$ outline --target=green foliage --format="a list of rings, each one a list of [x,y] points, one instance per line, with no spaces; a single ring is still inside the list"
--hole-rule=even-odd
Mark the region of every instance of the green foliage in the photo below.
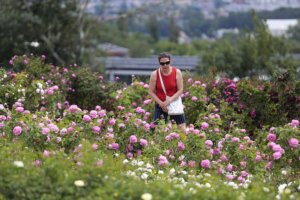
[[[72,104],[75,104],[85,109],[93,109],[97,105],[102,105],[108,108],[110,103],[107,97],[114,91],[119,88],[118,84],[105,84],[105,83],[100,76],[101,75],[97,73],[88,68],[76,68],[73,72],[77,75],[71,79],[71,88],[73,89],[68,92],[67,100]]]

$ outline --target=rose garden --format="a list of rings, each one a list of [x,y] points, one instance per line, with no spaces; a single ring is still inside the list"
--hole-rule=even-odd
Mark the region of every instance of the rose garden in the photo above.
[[[162,119],[156,127],[152,121],[154,103],[147,94],[148,83],[140,81],[134,75],[130,86],[117,81],[113,82],[106,82],[102,75],[74,64],[66,67],[55,66],[47,62],[45,56],[13,56],[10,62],[10,70],[0,69],[0,199],[165,199],[300,199],[300,122],[300,81],[289,78],[289,74],[280,74],[268,82],[257,79],[243,79],[239,81],[224,78],[216,79],[208,75],[204,77],[192,77],[184,76],[184,92],[182,96],[187,120],[187,131],[182,133],[172,122],[165,123]]]

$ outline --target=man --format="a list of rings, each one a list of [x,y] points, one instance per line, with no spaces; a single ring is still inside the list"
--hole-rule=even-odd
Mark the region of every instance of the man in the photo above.
[[[180,70],[170,65],[171,61],[171,56],[166,53],[162,53],[158,55],[158,60],[160,64],[159,68],[151,73],[148,93],[152,98],[155,102],[154,120],[156,124],[158,119],[160,119],[162,114],[167,122],[168,114],[168,105],[173,101],[177,99],[182,94],[183,90],[183,81],[182,74]],[[170,115],[170,118],[175,121],[179,128],[184,132],[186,128],[186,123],[184,114],[180,114],[178,115]],[[159,77],[158,70],[160,70],[164,86],[167,94],[171,98],[167,99],[162,87],[162,85]]]

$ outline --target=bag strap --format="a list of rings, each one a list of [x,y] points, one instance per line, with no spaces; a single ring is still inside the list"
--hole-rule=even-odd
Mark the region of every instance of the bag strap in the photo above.
[[[160,69],[159,67],[158,72],[159,76],[162,88],[166,96],[167,96],[167,95],[164,84],[161,74]]]

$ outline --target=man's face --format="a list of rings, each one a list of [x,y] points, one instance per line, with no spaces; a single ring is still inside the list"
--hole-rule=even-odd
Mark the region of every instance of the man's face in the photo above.
[[[159,62],[162,67],[164,68],[168,68],[170,65],[170,59],[166,57],[162,58],[161,58]]]

